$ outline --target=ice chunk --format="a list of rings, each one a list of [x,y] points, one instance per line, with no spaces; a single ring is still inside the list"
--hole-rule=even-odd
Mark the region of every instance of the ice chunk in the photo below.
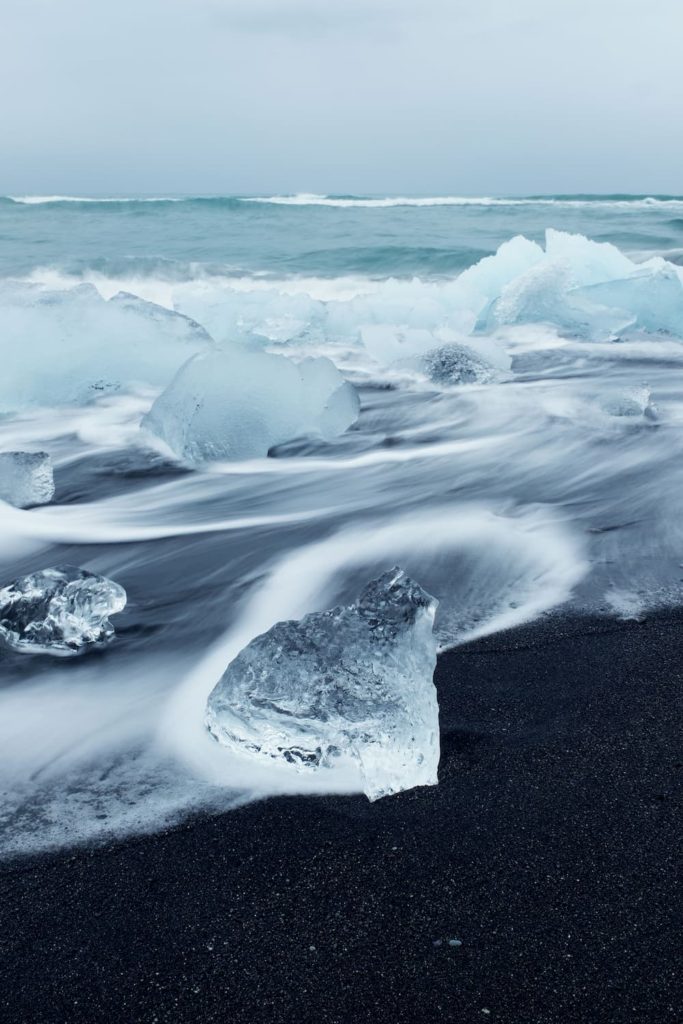
[[[634,317],[627,313],[609,308],[601,304],[597,295],[591,299],[591,293],[602,285],[585,288],[576,288],[574,270],[567,259],[559,258],[539,263],[507,286],[490,309],[489,326],[497,326],[542,323],[552,324],[574,336],[591,340],[605,340],[618,334],[634,323]]]
[[[381,364],[391,364],[407,358],[425,353],[435,347],[435,335],[431,330],[407,327],[400,327],[389,324],[369,324],[360,326],[360,335],[363,345],[375,361]]]
[[[206,724],[219,743],[256,758],[288,762],[300,771],[311,772],[331,768],[339,760],[352,760],[360,769],[364,791],[371,800],[415,786],[436,784],[439,755],[438,704],[432,679],[436,661],[436,642],[432,630],[437,601],[396,567],[368,584],[355,604],[309,615],[299,621],[280,622],[252,641],[230,664],[207,700]]]
[[[70,565],[49,568],[17,579],[0,590],[0,639],[14,650],[27,653],[43,653],[58,656],[73,656],[113,638],[114,630],[107,617],[122,610],[126,603],[126,592],[121,586],[107,578]]]
[[[523,236],[519,235],[502,244],[494,255],[484,258],[461,274],[457,281],[459,290],[472,296],[472,306],[481,304],[476,302],[475,296],[488,302],[496,298],[507,284],[529,270],[545,257],[541,246]]]
[[[616,247],[609,243],[602,243],[591,240],[580,234],[571,234],[553,229],[546,229],[546,255],[548,260],[563,260],[568,268],[574,286],[595,284],[627,276],[636,270],[636,265]]]
[[[657,409],[652,401],[650,389],[645,384],[624,389],[603,399],[601,403],[603,410],[612,416],[618,417],[643,418],[650,420],[657,420]]]
[[[125,312],[131,313],[134,317],[146,319],[150,325],[159,326],[167,336],[183,344],[194,338],[199,349],[213,346],[213,339],[204,327],[193,318],[183,313],[169,309],[128,292],[122,291],[112,296],[108,301],[110,305]]]
[[[51,458],[47,452],[24,452],[14,451],[0,453],[0,499],[19,508],[26,508],[31,506],[49,503],[53,498],[55,490]]]
[[[539,263],[507,285],[493,305],[491,312],[491,322],[495,325],[511,325],[523,323],[546,322],[569,326],[579,325],[579,320],[575,311],[570,308],[566,298],[567,291],[572,287],[573,279],[570,264],[565,260],[559,259]]]
[[[663,260],[652,260],[629,277],[578,289],[573,295],[584,300],[620,311],[629,316],[635,326],[650,332],[664,332],[683,337],[683,282],[674,266]]]
[[[197,464],[213,460],[239,460],[266,456],[270,448],[302,436],[313,434],[329,440],[345,431],[358,418],[359,402],[355,388],[344,379],[334,365],[327,358],[307,359],[298,364],[287,358],[235,345],[193,358],[184,365],[166,390],[160,395],[143,421],[143,425],[157,435],[181,458]]]
[[[187,282],[174,289],[175,308],[204,325],[218,344],[230,343],[257,333],[270,341],[286,342],[308,330],[322,318],[324,311],[323,304],[304,292],[283,294],[279,290],[267,287],[265,282],[252,279],[236,279],[229,283],[224,279]]]
[[[471,347],[459,344],[449,344],[431,350],[422,357],[422,369],[432,382],[443,385],[457,385],[471,383],[489,383],[497,378],[498,374],[494,367],[474,351]]]
[[[83,404],[104,393],[117,391],[134,383],[163,387],[190,356],[205,349],[211,343],[206,332],[187,318],[126,295],[106,302],[94,287],[86,284],[62,291],[46,291],[35,285],[6,282],[0,286],[0,354],[3,358],[3,371],[0,377],[0,412],[12,412],[37,405]]]

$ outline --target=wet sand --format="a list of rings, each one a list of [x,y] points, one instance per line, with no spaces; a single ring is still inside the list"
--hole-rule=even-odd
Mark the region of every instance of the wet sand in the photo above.
[[[683,614],[667,614],[641,623],[551,619],[466,645],[440,658],[436,676],[441,711],[442,753],[439,785],[370,804],[364,797],[286,798],[255,804],[216,818],[194,820],[163,834],[0,865],[0,1018],[8,1024],[135,1022],[250,1024],[476,1021],[528,1024],[677,1021],[683,994],[676,976],[680,912],[676,879],[680,831],[680,701],[683,672]]]

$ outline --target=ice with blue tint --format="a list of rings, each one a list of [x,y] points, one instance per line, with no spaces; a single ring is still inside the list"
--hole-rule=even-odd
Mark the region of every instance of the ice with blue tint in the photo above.
[[[641,385],[624,389],[608,395],[601,402],[602,409],[610,415],[618,418],[627,417],[635,419],[644,419],[653,422],[657,420],[657,409],[652,400],[650,388],[646,385]]]
[[[432,630],[437,602],[399,568],[394,568],[366,585],[356,603],[309,615],[298,621],[279,622],[266,633],[257,637],[232,661],[207,700],[206,724],[218,742],[249,757],[287,763],[300,772],[321,772],[349,759],[359,767],[364,791],[371,800],[416,786],[436,784],[439,755],[438,703],[433,678],[436,661],[436,641]]]
[[[0,501],[4,501],[19,508],[24,508],[49,503],[53,498],[55,490],[52,461],[49,453],[41,452],[9,451],[0,453]]]
[[[558,326],[567,333],[590,340],[599,340],[636,330],[652,333],[666,333],[679,337],[683,334],[683,279],[677,267],[661,258],[654,258],[641,265],[636,264],[611,244],[594,242],[582,236],[547,230],[545,255],[527,270],[507,283],[493,303],[488,318],[488,326],[544,322]]]
[[[677,269],[660,258],[644,264],[627,278],[611,280],[581,288],[578,294],[584,301],[619,311],[628,326],[654,333],[666,333],[679,337],[683,336],[683,281]]]
[[[117,296],[107,302],[91,284],[83,284],[68,290],[48,291],[28,283],[0,283],[0,335],[2,351],[8,353],[0,378],[0,413],[12,412],[33,406],[81,405],[104,394],[120,391],[137,384],[163,387],[188,357],[212,345],[205,330],[190,319],[133,296]]]
[[[493,365],[484,358],[470,346],[452,343],[429,350],[421,359],[421,369],[434,384],[449,386],[474,383],[482,384],[494,382],[499,375]]]
[[[126,592],[120,585],[105,577],[74,566],[59,565],[19,578],[0,589],[0,640],[13,650],[23,653],[69,657],[104,644],[114,636],[114,629],[107,616],[122,611],[126,604]]]
[[[270,448],[305,435],[313,435],[329,440],[344,432],[359,416],[359,400],[355,388],[345,380],[330,360],[324,357],[307,358],[298,363],[286,357],[239,345],[233,345],[190,359],[179,371],[169,386],[155,401],[142,425],[167,444],[177,456],[190,463],[200,464],[217,460],[242,460],[266,456]]]

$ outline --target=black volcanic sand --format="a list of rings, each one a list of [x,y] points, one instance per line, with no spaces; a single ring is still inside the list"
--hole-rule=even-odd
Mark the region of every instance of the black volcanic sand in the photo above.
[[[441,657],[437,673],[443,738],[440,784],[370,804],[363,798],[282,798],[117,845],[75,851],[0,867],[0,1019],[4,1022],[123,1022],[219,1022],[223,1024],[484,1021],[529,1024],[631,1021],[652,1024],[680,1019],[682,1000],[675,973],[679,944],[676,872],[681,677],[683,673],[683,619],[683,614],[636,623],[549,620],[467,645]]]

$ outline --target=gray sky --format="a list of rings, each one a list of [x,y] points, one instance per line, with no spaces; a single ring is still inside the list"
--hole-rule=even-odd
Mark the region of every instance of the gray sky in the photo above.
[[[683,0],[201,0],[0,0],[0,193],[316,192],[470,194],[557,192],[683,192],[682,70]]]

